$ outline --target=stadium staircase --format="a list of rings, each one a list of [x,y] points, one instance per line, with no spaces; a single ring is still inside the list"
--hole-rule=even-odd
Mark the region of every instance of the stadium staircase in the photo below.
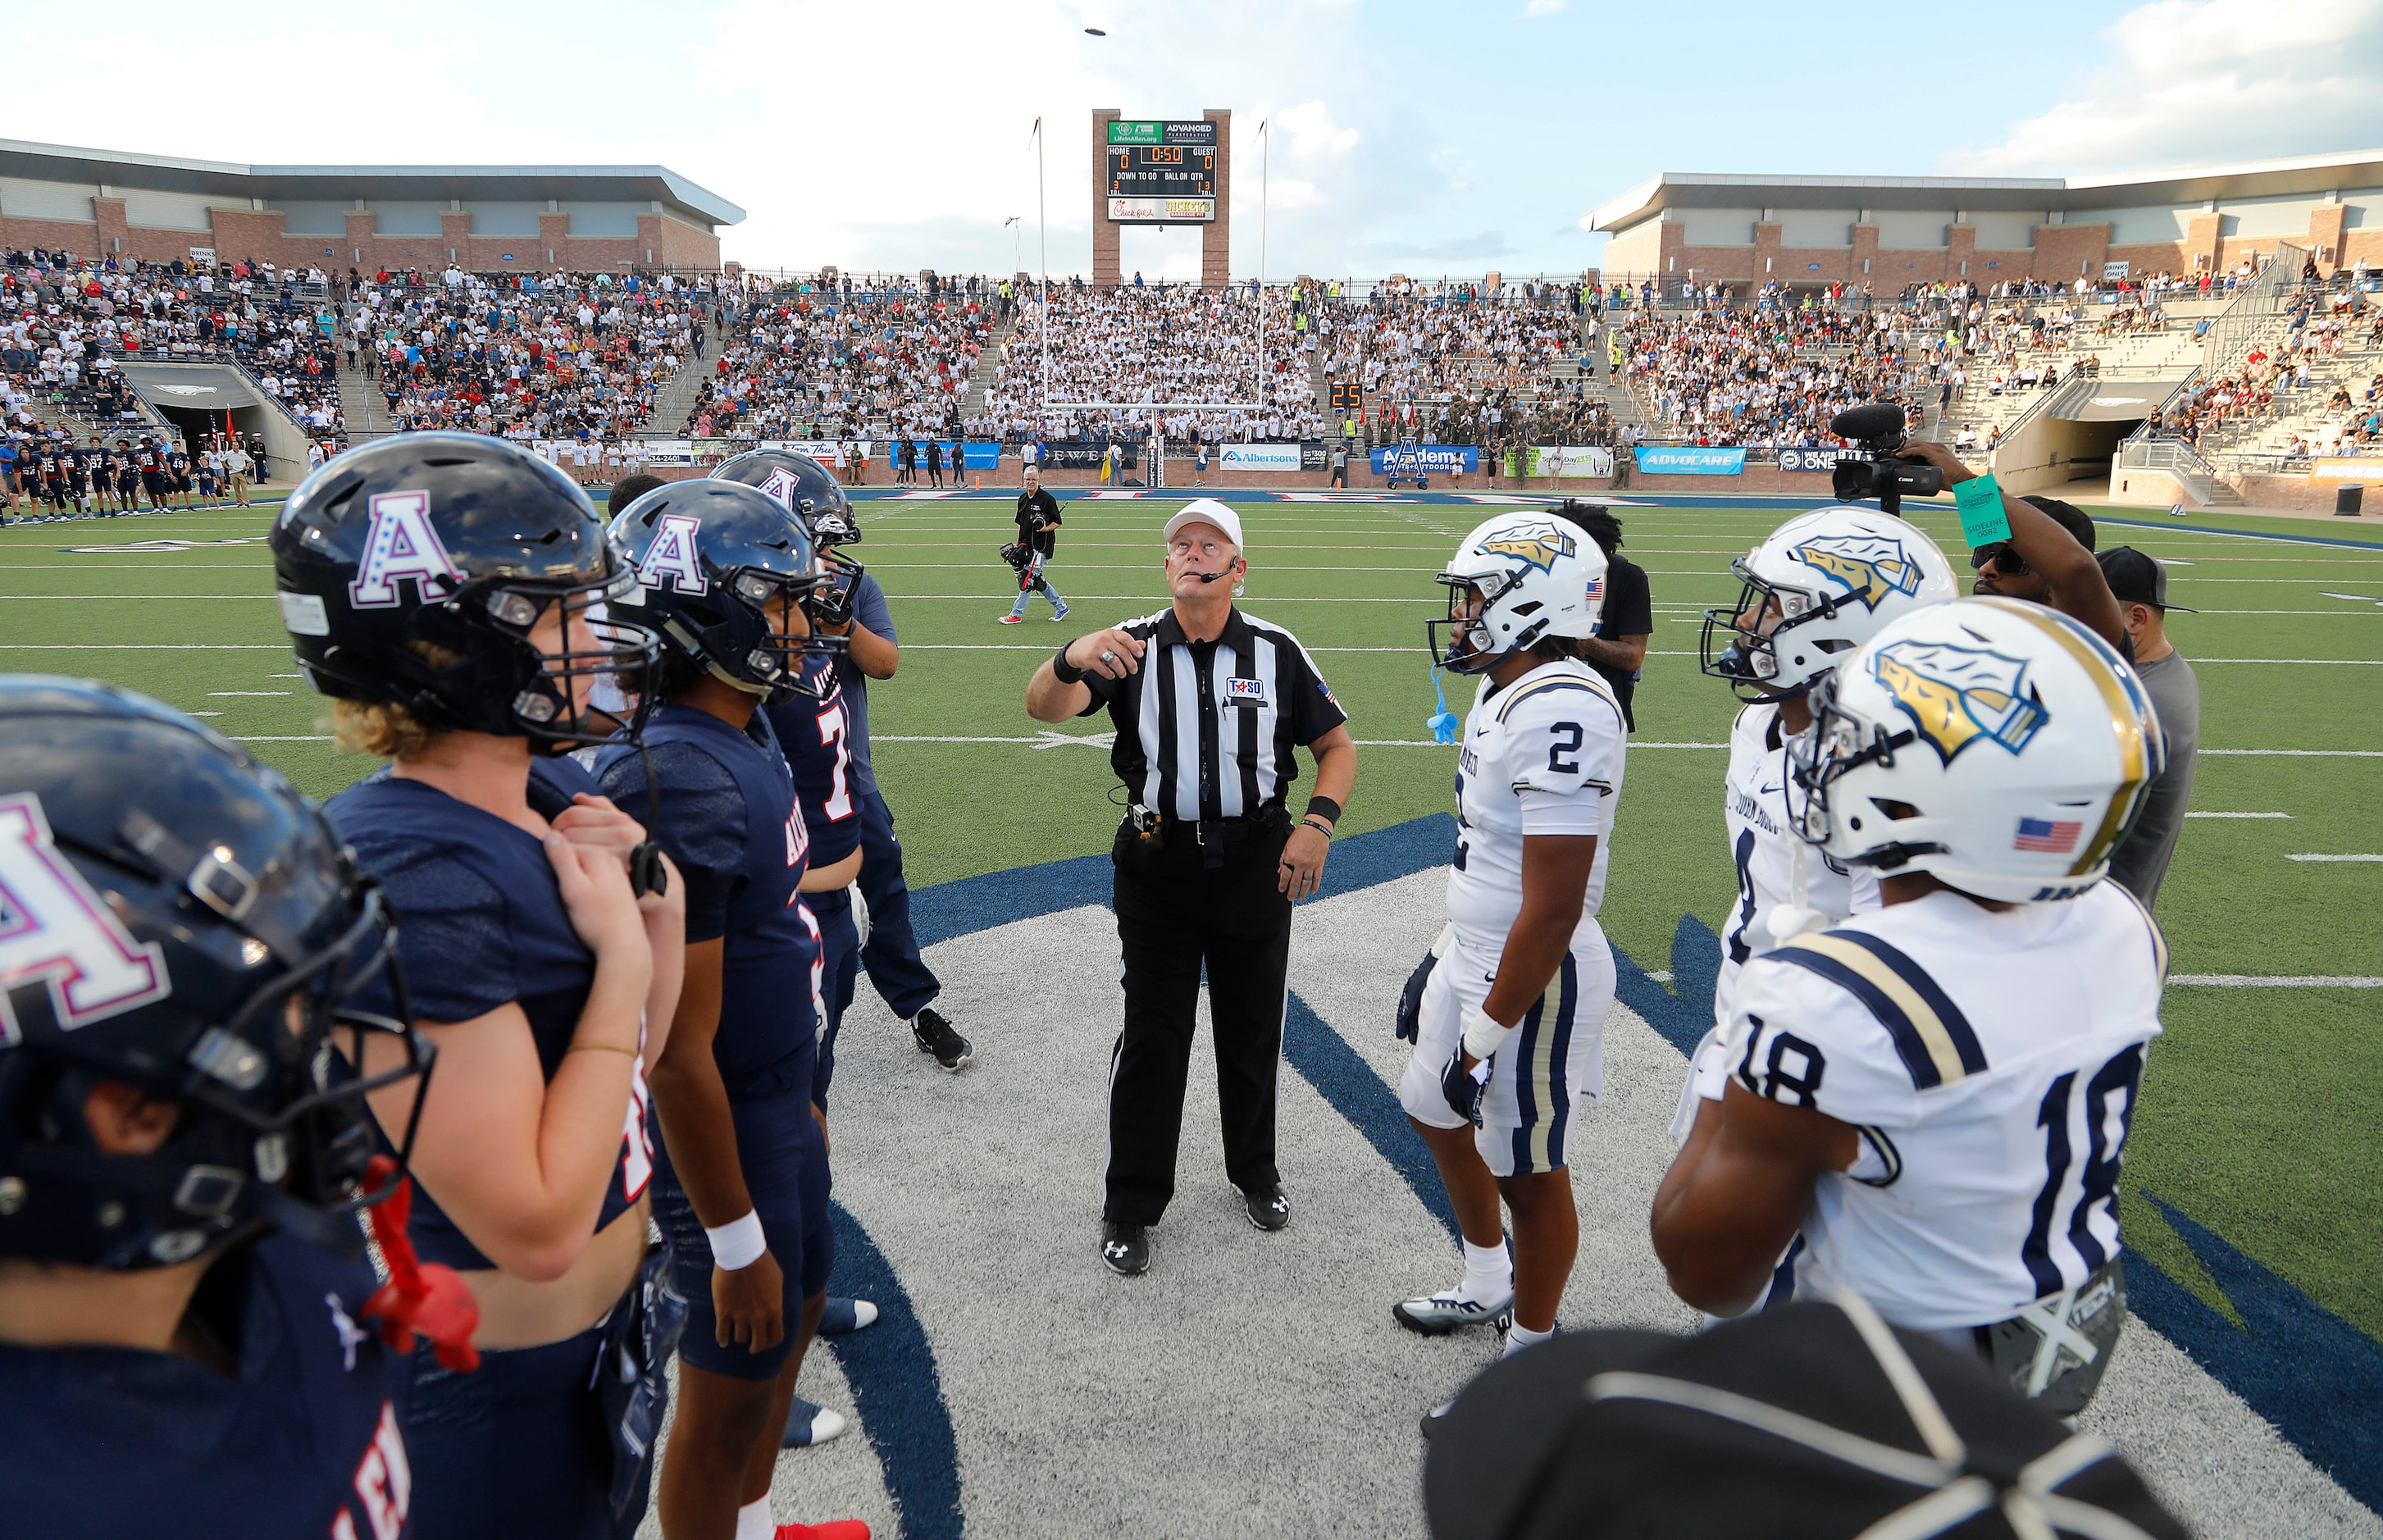
[[[636,437],[676,438],[685,434],[706,382],[718,377],[716,367],[718,337],[707,340],[707,357],[698,359],[688,353],[678,371],[658,388],[646,425]]]
[[[389,433],[394,428],[386,409],[384,399],[369,376],[360,369],[341,365],[337,371],[337,383],[342,413],[346,420],[351,442]]]
[[[996,316],[970,378],[963,411],[963,416],[972,418],[984,411],[998,371],[1003,348],[1016,331],[1017,311],[1006,317]]]

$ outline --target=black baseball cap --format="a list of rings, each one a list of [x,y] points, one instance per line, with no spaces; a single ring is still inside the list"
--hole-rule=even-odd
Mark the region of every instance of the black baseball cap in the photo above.
[[[2189,1533],[2106,1442],[2069,1427],[1999,1382],[1978,1359],[1887,1324],[1864,1302],[1843,1303],[1800,1302],[1760,1312],[1691,1337],[1622,1329],[1560,1336],[1491,1366],[1438,1419],[1423,1472],[1426,1514],[1433,1540],[1848,1540],[1895,1515],[1895,1534],[1986,1540],[2027,1533],[2184,1540]],[[2032,1509],[2040,1527],[2022,1533],[2008,1517],[2013,1508]]]
[[[2171,604],[2167,598],[2167,573],[2164,563],[2133,548],[2121,546],[2096,555],[2113,596],[2122,604],[2142,604],[2165,610],[2173,609],[2190,613],[2200,612],[2192,608]]]

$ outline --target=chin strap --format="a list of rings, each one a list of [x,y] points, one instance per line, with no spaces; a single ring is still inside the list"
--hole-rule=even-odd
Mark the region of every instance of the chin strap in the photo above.
[[[428,1337],[440,1366],[460,1374],[476,1369],[481,1358],[471,1339],[480,1319],[476,1300],[460,1275],[447,1264],[420,1263],[407,1231],[413,1191],[410,1177],[387,1199],[367,1211],[371,1230],[390,1275],[356,1313],[364,1318],[377,1318],[383,1340],[394,1351],[407,1355],[414,1350],[414,1333]],[[396,1163],[386,1154],[373,1156],[366,1179],[373,1184],[388,1182],[397,1172]]]

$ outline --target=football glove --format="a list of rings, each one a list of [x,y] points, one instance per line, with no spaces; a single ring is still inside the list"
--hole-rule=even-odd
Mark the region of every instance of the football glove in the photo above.
[[[1450,1107],[1476,1128],[1483,1124],[1481,1103],[1491,1070],[1490,1061],[1479,1060],[1469,1072],[1463,1066],[1464,1052],[1460,1048],[1452,1053],[1441,1077],[1441,1089]]]
[[[1401,1040],[1419,1043],[1421,1001],[1426,988],[1438,960],[1446,955],[1453,939],[1453,925],[1448,925],[1442,931],[1411,974],[1401,992],[1394,1017],[1394,1035]]]

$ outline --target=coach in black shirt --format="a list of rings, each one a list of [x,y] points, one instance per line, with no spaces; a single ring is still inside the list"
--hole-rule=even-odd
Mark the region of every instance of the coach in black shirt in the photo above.
[[[1316,892],[1332,832],[1353,786],[1357,756],[1338,702],[1294,635],[1236,610],[1232,590],[1247,572],[1239,516],[1212,499],[1189,503],[1166,524],[1164,568],[1173,603],[1155,614],[1071,641],[1036,671],[1026,691],[1029,714],[1050,723],[1107,708],[1117,730],[1111,762],[1131,802],[1113,844],[1115,906],[1124,961],[1125,1020],[1113,1059],[1102,1258],[1116,1272],[1133,1276],[1148,1267],[1147,1226],[1158,1221],[1172,1195],[1181,1112],[1204,964],[1216,1037],[1227,1177],[1241,1191],[1253,1225],[1278,1231],[1290,1216],[1276,1164],[1276,1078],[1281,1045],[1291,904]],[[1315,759],[1315,791],[1295,823],[1288,804],[1302,745]]]
[[[1620,705],[1628,732],[1636,732],[1632,696],[1652,632],[1651,595],[1646,571],[1618,553],[1624,540],[1621,521],[1605,506],[1567,500],[1555,511],[1588,533],[1603,551],[1607,563],[1602,613],[1597,633],[1580,645],[1580,656],[1606,680]]]

